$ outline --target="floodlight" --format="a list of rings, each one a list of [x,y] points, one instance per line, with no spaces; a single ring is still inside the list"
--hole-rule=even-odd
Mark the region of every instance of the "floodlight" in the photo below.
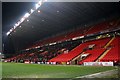
[[[22,23],[25,19],[26,18],[21,18],[20,22],[21,21]]]
[[[19,20],[17,24],[19,25],[17,26],[19,26],[21,22]]]
[[[40,13],[40,10],[38,10],[38,13]]]
[[[46,2],[47,2],[47,0],[43,0]]]
[[[10,29],[10,32],[12,32],[12,29]]]
[[[42,21],[44,21],[43,19]]]
[[[7,37],[10,33],[10,31],[9,31],[6,33]]]
[[[27,13],[23,16],[26,18],[30,16],[30,15],[31,14]]]
[[[28,22],[29,22],[28,18],[27,21]]]
[[[37,9],[41,6],[38,4],[35,5],[36,9]]]
[[[14,26],[14,30],[16,27],[18,26]]]
[[[22,26],[19,26],[22,22],[32,14],[35,10],[33,8],[32,10],[31,8],[30,13],[27,13],[20,19],[21,20],[17,22],[12,29],[11,29],[5,34],[8,35],[18,26],[20,27]],[[41,0],[36,4],[35,5],[36,11],[42,4],[43,2],[47,2],[47,0]],[[40,10],[37,11],[40,13]],[[34,28],[33,25],[32,28]],[[28,19],[27,21],[29,21]],[[44,21],[43,19],[42,21]]]
[[[33,11],[35,10],[31,9],[31,13],[35,12]]]
[[[59,13],[59,11],[56,12]]]
[[[42,4],[42,1],[41,0],[37,3],[40,5]]]
[[[18,26],[20,24],[16,23],[15,26]]]

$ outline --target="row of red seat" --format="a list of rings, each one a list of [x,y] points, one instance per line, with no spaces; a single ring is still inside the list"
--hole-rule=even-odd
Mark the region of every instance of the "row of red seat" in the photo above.
[[[86,35],[100,32],[105,30],[112,29],[118,27],[118,26],[120,22],[120,20],[116,19],[117,20],[112,20],[103,22],[90,27],[81,27],[77,29],[67,33],[57,36],[46,39],[36,43],[33,45],[31,45],[33,46],[29,48],[33,48],[37,46],[43,45],[48,43],[60,41],[64,41],[68,39],[71,39],[75,37]]]
[[[85,54],[89,54],[89,56],[81,61],[80,60],[79,64],[83,64],[83,62],[93,62],[106,50],[103,48],[99,49],[89,50],[85,51],[84,55]]]
[[[89,34],[97,33],[104,30],[111,29],[114,27],[114,28],[118,26],[119,24],[120,26],[120,20],[114,20],[110,21],[106,21],[101,23],[94,26],[88,27],[83,27],[72,31],[65,34],[60,35],[55,37],[49,38],[45,40],[39,42],[32,46],[33,47],[39,46],[44,44],[58,41],[62,41],[76,37]],[[54,62],[59,61],[57,62],[61,61],[66,62],[71,60],[82,53],[85,48],[88,48],[89,45],[95,44],[95,48],[94,46],[95,50],[97,48],[103,48],[111,38],[107,38],[105,39],[96,40],[92,41],[88,41],[81,44],[69,52],[64,54],[65,53],[58,55],[59,56],[55,57],[57,55],[54,55],[54,58],[49,61],[56,61]],[[26,54],[22,54],[15,57],[13,57],[13,59],[17,59],[22,58],[27,59],[29,58],[29,54],[32,54],[30,53],[24,53]],[[50,59],[51,58],[50,54],[53,55],[51,52],[48,56],[48,54],[45,54],[43,57]],[[33,59],[37,60],[39,55],[35,54],[35,56],[33,56]],[[119,44],[114,41],[115,42],[111,43],[111,45],[115,45]],[[94,60],[95,60],[97,56],[95,56],[95,57],[91,59]],[[113,52],[116,50],[112,49],[110,51],[112,50]],[[89,52],[93,53],[92,51]],[[100,55],[102,52],[101,50]],[[56,54],[56,52],[53,53]],[[89,57],[88,60],[90,60]],[[92,55],[90,56],[92,57]],[[99,52],[98,53],[99,55]]]
[[[82,43],[77,40],[75,41],[69,41],[54,45],[48,46],[50,45],[46,46],[43,46],[39,48],[35,49],[22,51],[20,55],[19,53],[18,55],[11,58],[7,60],[6,58],[6,61],[13,61],[20,62],[20,60],[26,61],[24,60],[35,62],[40,62],[38,61],[45,62],[49,60],[54,57],[57,57],[55,56],[62,54],[60,53],[67,52],[69,50],[70,50],[74,47],[75,47],[80,43]]]
[[[101,59],[99,60],[102,62],[107,62],[111,61],[116,63],[120,61],[120,55],[119,57],[120,54],[119,49],[120,45],[119,40],[120,42],[120,37],[116,36],[116,38],[110,43],[106,49],[101,49],[89,50],[84,53],[89,53],[90,55],[81,61],[80,60],[79,64],[83,64],[83,62],[93,62],[107,49],[109,49],[108,53]],[[99,44],[100,44],[100,43],[99,42]]]
[[[120,58],[118,55],[119,54],[118,51],[118,47],[115,47],[111,49],[100,61],[106,62],[107,61],[118,61]]]
[[[84,51],[82,50],[86,48],[90,45],[96,44],[95,45],[95,47],[98,47],[96,48],[105,46],[105,44],[112,38],[106,38],[104,39],[103,39],[91,41],[86,42],[81,44],[69,52],[68,53],[64,53],[60,55],[59,55],[56,57],[50,60],[50,62],[66,62],[71,60],[82,53]],[[98,53],[97,51],[96,55]]]
[[[87,32],[86,34],[92,34],[97,33],[101,31],[102,31],[113,28],[117,27],[120,21],[118,20],[115,20],[111,21],[106,21],[102,23],[100,23],[94,26],[88,31]]]
[[[120,54],[119,52],[120,44],[119,45],[120,38],[119,37],[116,37],[111,43],[110,45],[114,45],[110,50],[100,61],[117,61],[117,63],[120,59],[120,55],[119,57]]]

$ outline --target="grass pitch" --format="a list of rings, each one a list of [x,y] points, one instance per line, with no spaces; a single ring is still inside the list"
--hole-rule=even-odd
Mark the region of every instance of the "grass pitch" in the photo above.
[[[47,65],[33,64],[29,64],[13,63],[2,63],[2,77],[5,78],[75,78],[77,77],[86,75],[95,73],[109,70],[116,69],[115,67],[108,67],[92,66],[73,66],[67,65],[69,66],[61,65]]]

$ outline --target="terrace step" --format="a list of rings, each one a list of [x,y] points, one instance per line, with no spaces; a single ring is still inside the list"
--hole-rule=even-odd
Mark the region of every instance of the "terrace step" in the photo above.
[[[97,62],[103,58],[111,49],[108,49],[99,57],[98,58],[95,62]],[[115,38],[115,36],[103,47],[106,48],[107,48]]]
[[[108,47],[115,38],[115,36],[103,47],[106,48],[107,48],[107,45]]]
[[[111,49],[106,50],[95,62],[99,62],[99,60],[103,58],[110,50]]]

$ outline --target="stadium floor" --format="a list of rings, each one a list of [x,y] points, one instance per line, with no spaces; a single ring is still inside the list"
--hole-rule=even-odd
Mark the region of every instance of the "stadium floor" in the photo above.
[[[69,66],[61,65],[46,65],[34,64],[30,64],[14,63],[2,63],[2,77],[5,78],[75,78],[77,77],[91,74],[105,71],[116,69],[117,67],[108,67],[92,66],[83,66],[67,65]]]

